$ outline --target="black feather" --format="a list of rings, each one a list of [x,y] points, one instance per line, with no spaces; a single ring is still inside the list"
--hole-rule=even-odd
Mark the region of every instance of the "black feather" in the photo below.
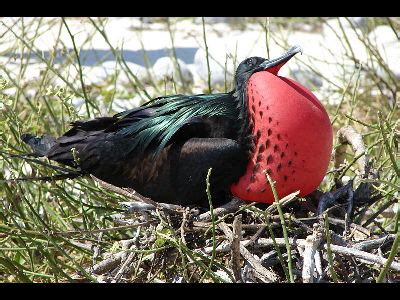
[[[48,152],[55,143],[55,138],[49,135],[44,135],[41,137],[37,137],[31,134],[22,134],[21,139],[33,149],[34,153],[38,156],[46,156]]]

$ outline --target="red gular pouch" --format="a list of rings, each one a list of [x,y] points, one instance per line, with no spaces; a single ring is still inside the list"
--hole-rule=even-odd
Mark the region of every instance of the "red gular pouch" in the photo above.
[[[247,97],[249,112],[249,116],[254,122],[253,133],[256,145],[253,152],[245,173],[236,183],[231,186],[231,191],[234,196],[244,200],[267,203],[273,203],[274,199],[272,191],[265,174],[266,171],[275,182],[275,187],[280,198],[300,189],[300,196],[304,196],[314,191],[321,183],[326,173],[331,156],[333,135],[332,128],[328,114],[320,102],[310,90],[293,80],[275,74],[286,61],[269,69],[254,73],[247,82]]]

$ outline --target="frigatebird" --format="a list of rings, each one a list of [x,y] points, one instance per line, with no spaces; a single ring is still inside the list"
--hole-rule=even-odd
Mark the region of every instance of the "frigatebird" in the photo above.
[[[262,202],[272,202],[264,192],[268,188],[265,178],[261,179],[260,160],[266,165],[273,165],[268,172],[272,177],[293,191],[302,187],[303,177],[314,177],[313,157],[323,156],[322,163],[316,163],[318,175],[311,187],[304,188],[304,193],[310,193],[320,182],[327,169],[332,145],[332,132],[327,133],[325,141],[309,146],[316,149],[307,156],[306,146],[297,141],[289,146],[288,141],[297,136],[309,143],[307,136],[312,129],[292,128],[296,133],[285,132],[284,126],[280,134],[273,133],[276,117],[272,123],[273,107],[264,104],[270,93],[274,94],[275,81],[280,80],[284,85],[282,94],[289,89],[295,90],[288,96],[289,106],[295,107],[289,100],[294,97],[306,97],[311,106],[309,110],[318,113],[317,123],[311,118],[311,125],[326,131],[331,131],[329,119],[321,104],[295,83],[277,76],[278,70],[296,54],[302,51],[297,45],[278,58],[270,60],[260,57],[250,57],[240,63],[235,73],[235,86],[232,91],[224,93],[189,95],[182,94],[158,97],[140,106],[109,117],[100,117],[90,120],[72,122],[70,129],[58,138],[47,135],[39,137],[29,134],[22,135],[23,141],[32,147],[34,156],[42,156],[73,168],[79,176],[90,174],[115,186],[132,188],[139,193],[156,201],[187,206],[197,205],[205,208],[209,205],[206,192],[206,178],[208,170],[212,168],[210,179],[211,193],[214,205],[219,205],[228,201],[233,193],[246,200]],[[250,79],[262,81],[264,76],[268,77],[257,91]],[[263,180],[256,191],[249,186],[256,180]],[[296,114],[292,110],[286,119],[296,120]],[[292,173],[278,175],[286,168]],[[296,179],[295,171],[300,175],[302,171],[311,173],[305,173]],[[273,99],[270,101],[285,101],[285,99]],[[311,112],[305,118],[313,117]],[[304,118],[297,121],[304,124]],[[256,78],[257,73],[265,74]],[[274,83],[269,87],[268,80]],[[305,162],[304,157],[310,158]],[[288,192],[283,188],[282,193]]]

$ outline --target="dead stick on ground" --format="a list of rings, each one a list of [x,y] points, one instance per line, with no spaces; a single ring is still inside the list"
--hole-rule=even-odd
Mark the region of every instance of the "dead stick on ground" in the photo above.
[[[240,244],[241,246],[245,247],[248,245],[253,245],[253,247],[273,247],[274,245],[273,240],[270,238],[259,238],[259,239],[250,244],[251,240],[250,239],[241,241]],[[231,249],[231,244],[229,243],[222,243],[216,248],[216,252],[219,253],[229,252]],[[304,247],[305,241],[305,239],[297,239],[289,238],[289,242],[292,244],[290,245]],[[284,238],[275,238],[275,240],[278,246],[285,246],[285,242]],[[203,251],[208,254],[212,252],[212,247],[206,247]]]
[[[146,203],[142,202],[119,202],[120,207],[124,209],[125,210],[124,213],[131,214],[131,213],[146,212],[152,211],[156,210],[156,207],[151,204]]]
[[[114,275],[114,279],[110,282],[115,283],[119,282],[121,278],[126,272],[133,261],[134,257],[135,257],[135,253],[133,252],[131,252],[125,260],[115,276]]]
[[[303,255],[303,261],[302,278],[304,283],[312,283],[314,279],[315,259],[315,255],[318,248],[322,240],[322,234],[318,223],[314,223],[313,234],[306,237],[305,243],[305,247]]]
[[[122,240],[119,242],[124,250],[110,255],[104,260],[99,263],[94,265],[92,268],[92,273],[98,275],[103,274],[109,271],[111,271],[118,267],[121,263],[121,261],[125,261],[127,257],[127,254],[130,248],[134,247],[139,237],[140,231],[140,226],[132,239]]]
[[[257,239],[260,238],[260,237],[264,232],[267,227],[268,226],[262,226],[264,227],[260,227],[254,235],[252,236],[247,244],[245,244],[245,248],[246,247],[252,246]]]
[[[187,222],[189,211],[189,210],[190,209],[186,208],[183,214],[182,221],[180,228],[180,233],[181,239],[183,244],[186,245],[185,232],[185,227]]]
[[[353,248],[344,247],[335,245],[331,245],[331,248],[332,252],[340,254],[354,257],[364,261],[365,263],[374,264],[378,264],[382,266],[384,266],[387,260],[385,258],[375,255]],[[388,267],[396,271],[400,271],[400,263],[395,262],[391,262],[393,263]],[[327,245],[324,245],[324,248],[327,249]]]
[[[97,264],[93,266],[92,271],[93,274],[100,275],[105,273],[116,268],[121,262],[122,257],[125,253],[125,251],[121,251],[112,255],[106,259]]]
[[[127,197],[133,200],[143,202],[150,205],[154,206],[154,207],[162,210],[166,210],[170,212],[177,213],[182,213],[184,210],[184,208],[178,205],[169,204],[156,202],[149,198],[147,198],[141,195],[135,191],[130,189],[129,190],[122,188],[118,187],[103,181],[92,175],[91,176],[92,178],[99,183],[102,187],[106,189]]]
[[[233,200],[228,203],[224,205],[214,209],[214,216],[217,217],[222,216],[226,214],[236,212],[241,205],[245,204],[245,202],[239,199],[235,198]],[[203,222],[210,221],[211,219],[211,214],[209,211],[198,216],[197,221],[201,221]]]
[[[299,195],[300,191],[296,191],[284,197],[279,200],[279,204],[281,207],[282,208],[291,203],[298,200],[297,196]],[[266,213],[271,215],[275,213],[278,209],[278,204],[277,202],[273,202],[266,210]]]
[[[254,203],[249,204],[249,203],[237,198],[234,198],[233,200],[226,204],[214,209],[214,213],[215,217],[217,217],[236,212],[240,207],[242,205],[252,205],[256,204]],[[282,207],[294,201],[294,200],[299,193],[299,191],[290,194],[286,196],[279,201],[279,203]],[[211,216],[210,212],[207,212],[202,214],[195,220],[202,222],[206,222],[211,220]],[[277,204],[273,203],[270,207],[267,208],[267,213],[271,213],[275,212],[277,208]]]
[[[241,233],[242,215],[240,214],[236,216],[235,216],[233,224],[233,236],[231,244],[231,261],[234,278],[235,278],[236,282],[241,282],[241,276],[240,255],[240,249]]]
[[[240,251],[241,255],[245,258],[254,269],[255,270],[255,274],[258,278],[264,282],[276,282],[277,278],[276,274],[262,266],[260,262],[254,258],[252,254],[240,243]],[[229,228],[226,223],[223,222],[218,224],[218,226],[224,233],[230,241],[233,239],[233,234],[231,230]]]
[[[374,249],[380,247],[384,244],[389,242],[393,242],[395,238],[396,235],[394,234],[388,234],[390,235],[386,235],[383,237],[372,240],[369,240],[363,241],[353,245],[353,248],[355,248],[362,251],[366,251]]]
[[[344,162],[346,150],[346,145],[349,144],[351,145],[353,150],[355,153],[355,157],[362,156],[357,160],[358,164],[358,168],[361,174],[367,174],[368,172],[367,167],[368,169],[368,159],[365,152],[366,148],[362,139],[362,135],[357,132],[352,126],[343,126],[337,133],[337,138],[340,145],[335,149],[334,158],[335,158],[334,165],[335,168],[339,168],[342,163]]]
[[[314,257],[315,263],[315,268],[317,272],[318,276],[318,279],[320,279],[323,275],[322,261],[321,257],[321,253],[318,249],[315,253]]]
[[[362,226],[354,223],[350,223],[349,225],[351,230],[356,230],[360,233],[361,233],[367,237],[371,235],[370,231]],[[329,223],[334,225],[338,225],[344,228],[345,226],[345,221],[343,220],[331,217],[328,218]],[[310,217],[308,218],[299,218],[296,220],[301,221],[309,221],[316,220],[320,217]],[[326,212],[328,212],[329,209],[325,211]]]

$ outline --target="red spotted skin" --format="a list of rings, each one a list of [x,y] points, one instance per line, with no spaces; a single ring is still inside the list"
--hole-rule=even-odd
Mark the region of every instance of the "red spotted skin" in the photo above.
[[[275,182],[275,186],[280,198],[300,189],[300,196],[304,196],[312,192],[320,185],[327,171],[331,155],[333,134],[329,116],[320,102],[308,89],[293,80],[275,75],[267,71],[254,73],[250,78],[247,85],[248,104],[250,116],[254,123],[253,132],[256,146],[245,174],[236,183],[231,186],[231,191],[234,196],[244,200],[268,203],[274,202],[273,194],[263,171],[267,171]]]

